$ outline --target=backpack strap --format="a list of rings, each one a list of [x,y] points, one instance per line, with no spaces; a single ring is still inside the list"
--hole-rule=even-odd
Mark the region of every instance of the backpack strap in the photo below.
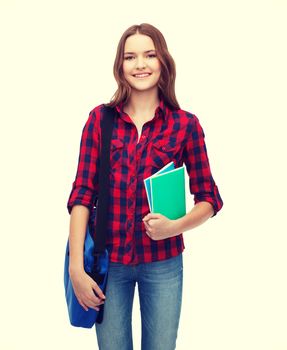
[[[104,105],[103,110],[103,114],[101,120],[101,146],[99,166],[99,189],[96,213],[96,226],[94,232],[94,237],[95,256],[99,254],[104,252],[106,245],[106,240],[108,224],[108,212],[110,189],[110,179],[109,175],[110,165],[110,145],[116,112],[115,108],[109,107]]]

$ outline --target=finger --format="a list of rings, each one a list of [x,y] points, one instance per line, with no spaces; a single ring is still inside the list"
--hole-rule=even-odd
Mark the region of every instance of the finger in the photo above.
[[[149,236],[151,234],[150,230],[147,228],[146,227],[146,232]]]
[[[98,305],[104,301],[105,300],[98,297],[93,293],[92,294],[87,296],[86,299],[88,301],[94,305]]]
[[[150,235],[152,232],[153,228],[150,226],[146,226],[146,230]]]
[[[150,229],[151,227],[148,222],[144,222],[144,224],[146,228],[146,229]]]
[[[84,308],[85,311],[88,311],[88,308],[82,301],[78,300],[80,305]]]
[[[93,298],[86,298],[86,300],[85,300],[88,305],[88,306],[92,306],[94,307],[102,304],[103,303],[105,302],[101,299],[97,298],[96,300]]]
[[[103,303],[103,302],[96,303],[89,301],[91,302],[87,301],[86,305],[91,308],[95,309],[99,309],[100,305],[104,304]]]
[[[161,217],[162,215],[159,213],[150,213],[144,217],[143,220],[144,221],[146,221],[152,219],[157,219]]]
[[[104,300],[97,298],[92,292],[92,296],[87,295],[80,298],[77,297],[79,304],[83,307],[85,311],[88,311],[88,308],[92,308],[98,310],[99,306],[100,305],[104,303]]]
[[[98,297],[99,298],[104,299],[106,298],[104,294],[100,288],[95,282],[92,286],[92,287],[94,291]]]
[[[97,306],[95,306],[89,305],[89,309],[87,311],[90,309],[95,309],[93,310],[99,311],[99,307]]]
[[[149,237],[151,237],[149,232],[147,230],[146,233]]]
[[[97,300],[99,301],[94,301],[94,300],[88,297],[83,300],[83,301],[86,306],[92,308],[96,309],[98,307],[103,304],[104,304],[104,301],[99,299]]]
[[[142,221],[144,221],[148,220],[149,216],[150,213],[146,214],[142,219]]]

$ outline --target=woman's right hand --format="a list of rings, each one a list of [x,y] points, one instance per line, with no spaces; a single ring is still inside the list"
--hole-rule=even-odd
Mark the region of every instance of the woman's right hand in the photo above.
[[[70,270],[69,272],[74,291],[80,305],[88,312],[88,308],[92,308],[99,311],[99,305],[104,303],[105,296],[102,291],[99,287],[97,283],[83,270],[73,271]]]

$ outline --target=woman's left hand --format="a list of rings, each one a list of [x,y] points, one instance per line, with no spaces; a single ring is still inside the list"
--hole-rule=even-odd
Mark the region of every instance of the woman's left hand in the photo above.
[[[154,240],[160,240],[178,235],[179,233],[177,232],[176,225],[176,220],[172,220],[161,214],[155,213],[148,213],[143,219],[144,224],[146,229],[146,232],[149,237]]]

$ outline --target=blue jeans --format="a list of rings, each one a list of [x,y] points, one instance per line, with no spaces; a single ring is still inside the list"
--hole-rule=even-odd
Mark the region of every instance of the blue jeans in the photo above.
[[[182,253],[177,256],[164,260],[148,263],[143,263],[136,265],[126,265],[119,263],[110,262],[106,291],[106,296],[103,322],[95,325],[99,350],[133,350],[132,327],[132,312],[135,284],[137,281],[138,285],[141,319],[141,350],[174,350],[176,346],[176,341],[181,309],[183,277],[183,262]]]

